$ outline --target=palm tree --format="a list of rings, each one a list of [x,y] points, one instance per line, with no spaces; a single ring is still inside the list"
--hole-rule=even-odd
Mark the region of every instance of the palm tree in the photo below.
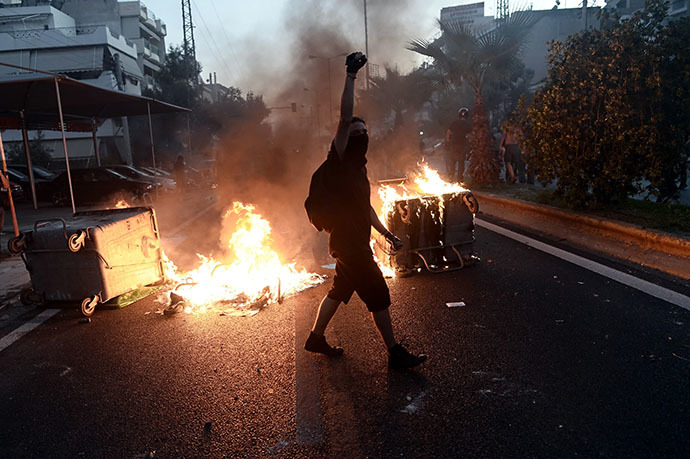
[[[483,103],[483,89],[491,84],[504,82],[521,63],[519,56],[528,36],[528,31],[536,21],[533,16],[520,12],[515,12],[511,16],[495,23],[493,27],[487,30],[475,30],[467,25],[457,22],[438,22],[442,34],[439,39],[432,41],[420,39],[411,41],[407,49],[433,58],[434,66],[444,77],[446,84],[451,87],[458,87],[464,83],[474,91],[475,101],[473,113],[473,128],[470,144],[472,151],[471,165],[468,169],[474,183],[490,183],[498,181],[500,166],[494,152],[494,145],[490,130],[488,115]]]
[[[408,74],[403,74],[396,68],[385,66],[385,77],[376,76],[370,79],[370,89],[365,94],[365,103],[370,103],[369,112],[375,107],[381,117],[385,118],[393,114],[393,128],[396,129],[405,124],[405,112],[415,112],[430,99],[433,88],[432,82],[426,78],[422,69],[418,69]]]

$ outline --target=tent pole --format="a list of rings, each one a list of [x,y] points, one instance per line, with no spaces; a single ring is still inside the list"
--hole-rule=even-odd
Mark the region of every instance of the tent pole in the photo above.
[[[101,161],[98,146],[97,131],[97,127],[95,118],[92,118],[92,130],[93,138],[94,150],[97,163],[97,164],[100,168],[101,165]]]
[[[61,129],[66,166],[70,195],[73,214],[75,214],[76,210],[73,191],[68,155],[65,132],[65,127],[62,108],[60,91],[58,78],[55,78],[55,84],[58,107],[60,118],[60,125]]]
[[[4,148],[2,140],[2,136],[0,132],[0,156],[2,163],[2,172],[3,178],[2,182],[7,181],[8,196],[11,213],[14,232],[15,236],[19,236],[19,231],[15,208],[13,199],[12,192],[7,173],[7,169]]]
[[[35,179],[33,171],[31,158],[30,153],[28,134],[26,125],[25,114],[22,109],[20,112],[21,121],[23,141],[27,163],[28,173],[30,180],[30,184],[32,195],[34,209],[38,209],[36,192]]]
[[[154,172],[154,177],[157,177],[157,172],[155,155],[155,151],[153,135],[152,123],[151,116],[150,103],[148,100],[147,103],[148,121],[149,127],[150,141],[151,147],[152,161]],[[156,188],[156,197],[158,197],[158,185]]]

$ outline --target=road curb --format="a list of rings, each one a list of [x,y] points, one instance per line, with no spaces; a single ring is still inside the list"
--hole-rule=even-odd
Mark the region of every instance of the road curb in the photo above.
[[[654,268],[690,280],[690,239],[647,229],[634,225],[597,217],[589,216],[548,206],[481,192],[473,192],[478,199],[482,213],[525,227],[601,251],[608,254]]]

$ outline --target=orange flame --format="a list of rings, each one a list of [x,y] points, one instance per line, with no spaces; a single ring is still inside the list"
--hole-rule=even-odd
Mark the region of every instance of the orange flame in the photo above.
[[[131,207],[124,199],[120,199],[115,205],[115,208],[118,209],[128,208]]]
[[[383,216],[383,224],[387,224],[388,216],[394,212],[396,204],[400,201],[419,199],[422,205],[427,206],[433,203],[437,205],[442,215],[433,215],[435,219],[440,220],[444,211],[444,204],[443,195],[449,195],[453,197],[469,190],[460,183],[447,182],[441,178],[439,172],[433,169],[426,162],[418,163],[418,171],[414,172],[406,179],[394,186],[388,185],[381,185],[378,190],[380,201],[379,215]],[[385,277],[392,277],[395,273],[388,259],[380,260],[375,256],[376,260]],[[372,249],[374,246],[375,240],[372,238]]]
[[[297,269],[294,264],[283,264],[278,255],[271,247],[271,227],[269,222],[255,212],[253,206],[235,202],[223,217],[224,225],[233,224],[234,231],[226,242],[226,253],[221,261],[198,254],[200,262],[198,267],[188,272],[181,272],[172,261],[165,257],[166,277],[177,285],[175,291],[187,301],[186,313],[202,312],[223,306],[234,309],[251,308],[258,308],[322,283],[325,279],[318,274],[310,273],[303,269]]]

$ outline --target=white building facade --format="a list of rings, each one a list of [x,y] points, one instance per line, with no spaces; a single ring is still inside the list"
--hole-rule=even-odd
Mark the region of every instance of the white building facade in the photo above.
[[[165,25],[150,14],[147,8],[139,1],[119,2],[115,0],[54,0],[50,2],[38,0],[0,0],[0,62],[40,70],[63,74],[75,79],[109,89],[141,96],[144,89],[153,87],[165,53]],[[131,163],[132,158],[127,118],[104,120],[98,130],[99,150],[102,157],[110,161]],[[68,147],[71,157],[91,165],[90,159],[94,157],[92,137],[90,133],[69,133]],[[56,158],[62,154],[60,133],[47,131],[43,135]],[[0,65],[0,78],[9,79],[26,71]],[[21,142],[20,132],[7,131],[2,137],[8,142]]]

